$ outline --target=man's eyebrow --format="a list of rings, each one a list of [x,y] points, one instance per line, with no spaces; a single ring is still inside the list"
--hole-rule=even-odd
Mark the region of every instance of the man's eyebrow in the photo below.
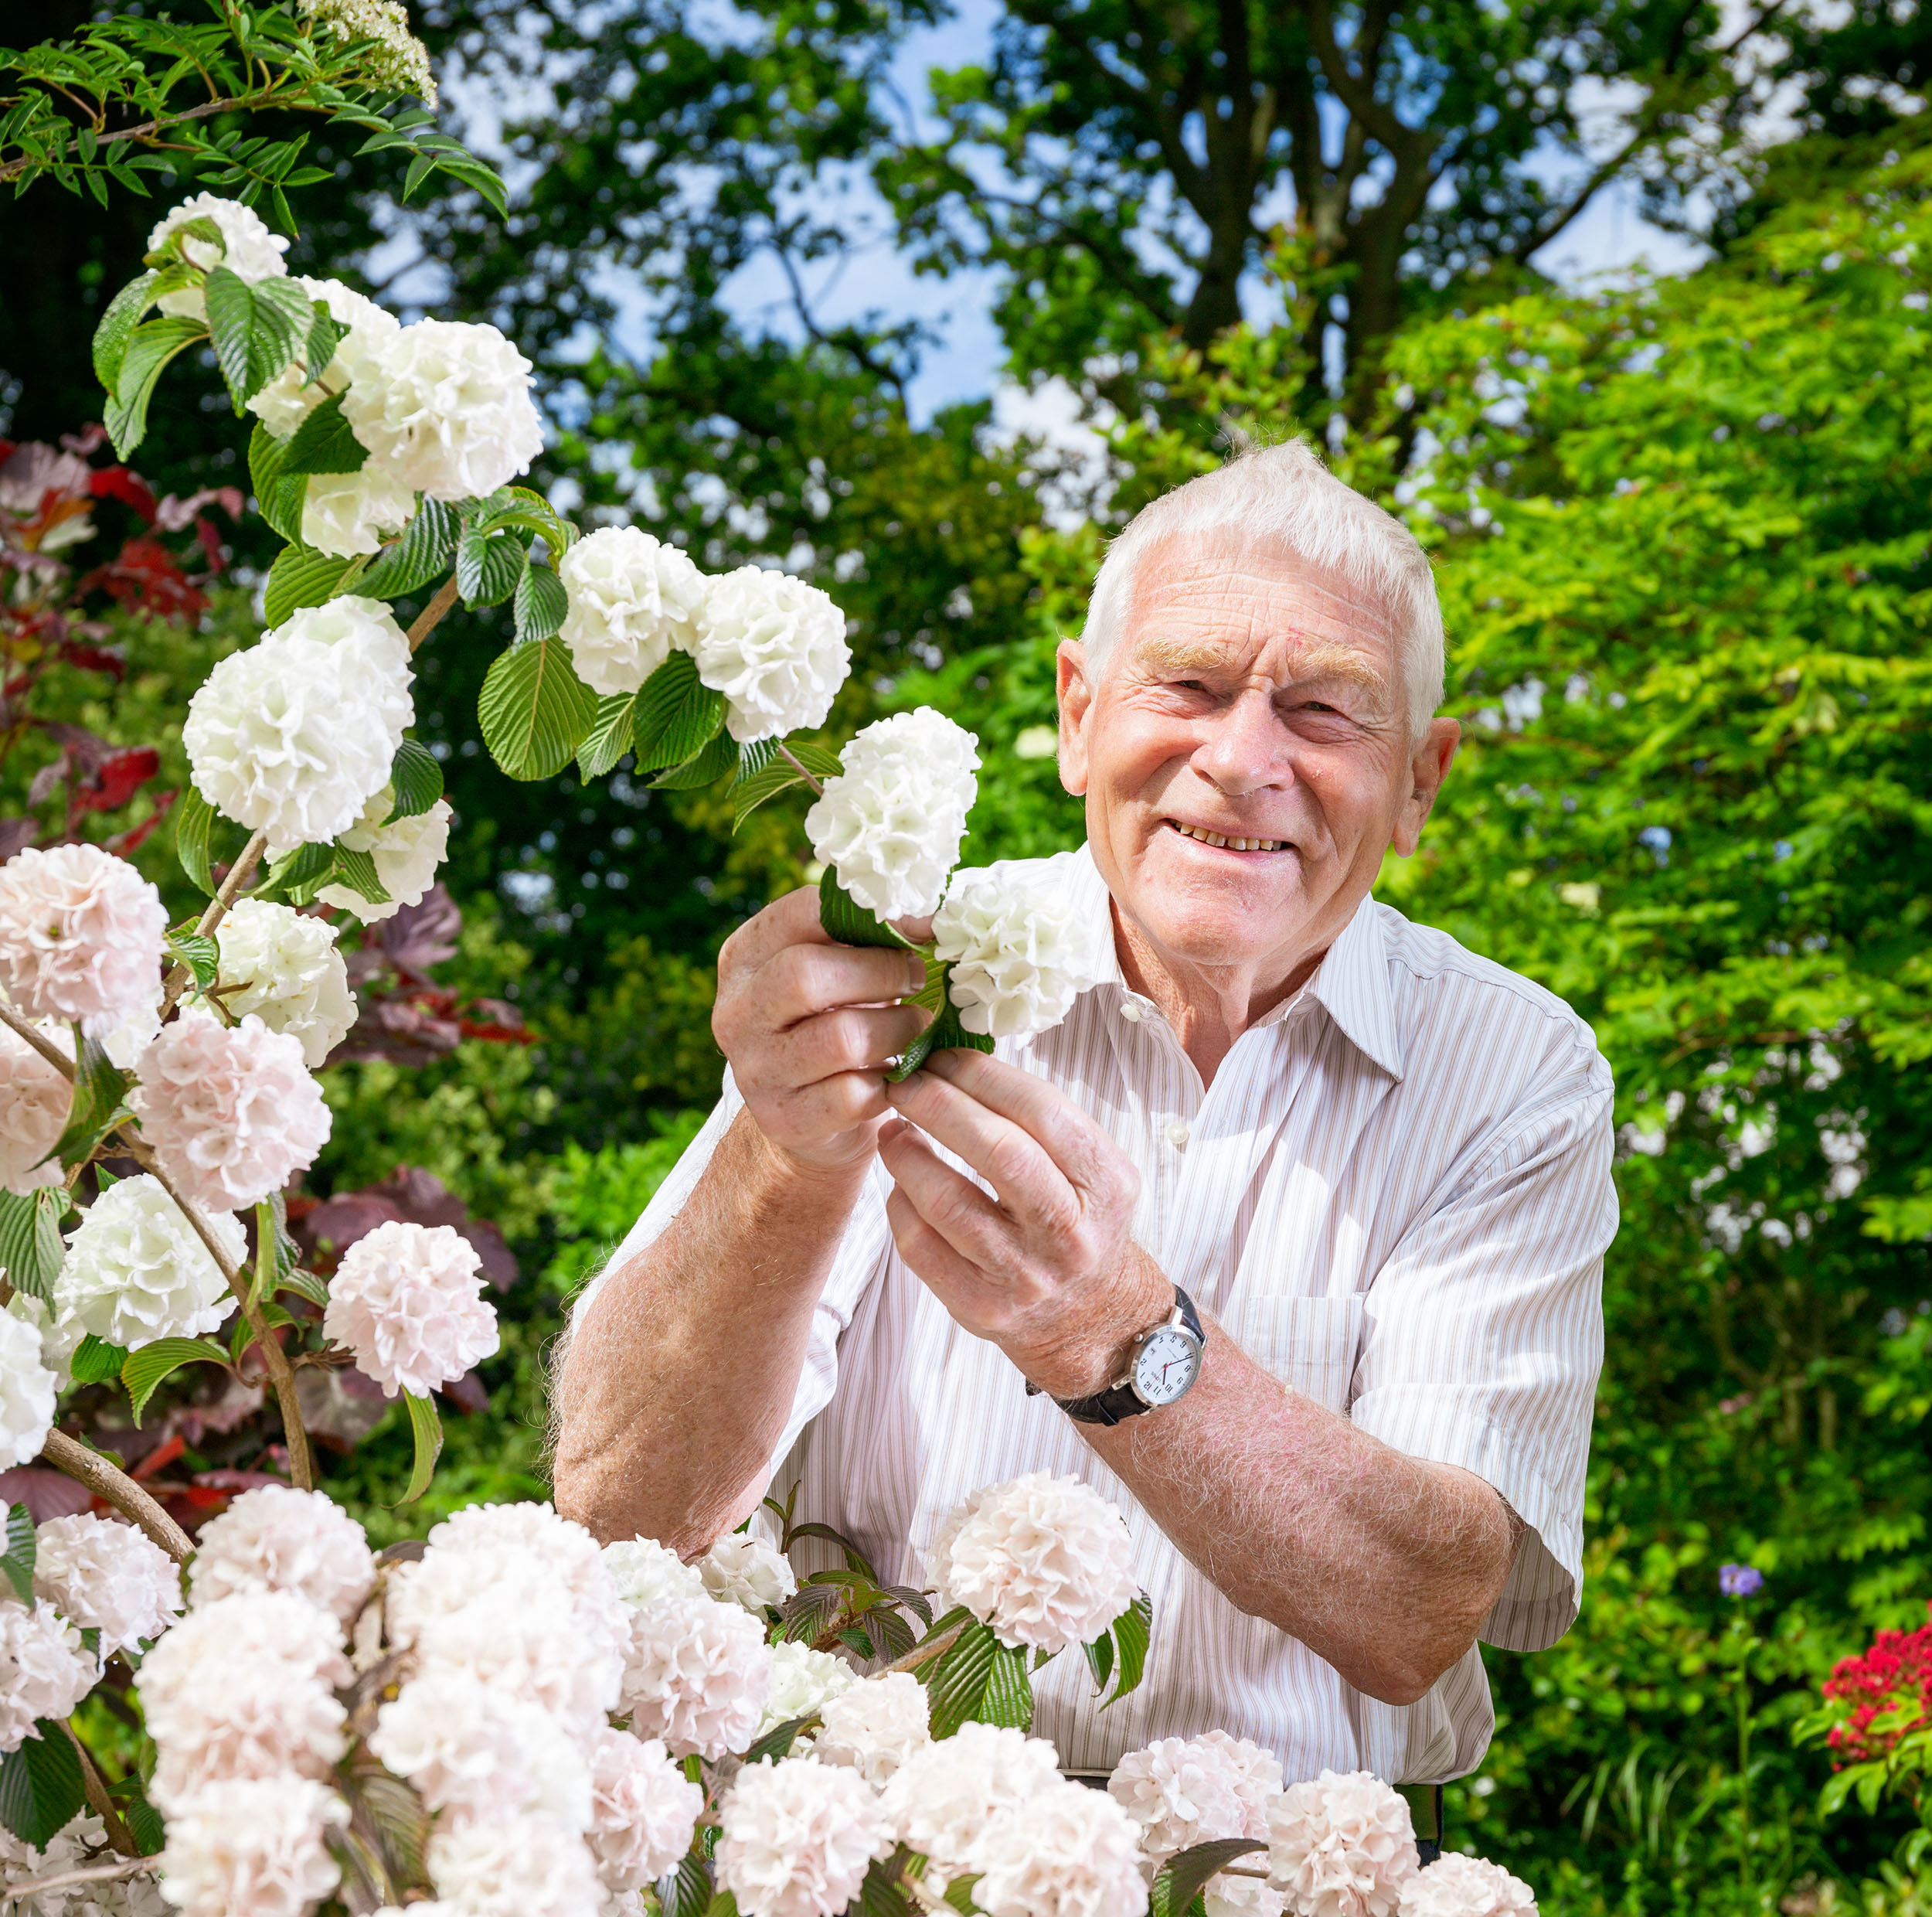
[[[1184,676],[1226,672],[1230,666],[1231,648],[1192,638],[1155,632],[1142,636],[1134,645],[1135,661],[1161,673]],[[1357,651],[1330,641],[1311,638],[1300,642],[1294,669],[1294,680],[1341,682],[1379,695],[1387,692],[1385,677]]]

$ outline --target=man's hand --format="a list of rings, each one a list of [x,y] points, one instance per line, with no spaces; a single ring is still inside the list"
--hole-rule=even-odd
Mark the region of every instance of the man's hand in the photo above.
[[[848,1169],[869,1158],[888,1111],[882,1074],[890,1060],[905,1050],[930,1016],[922,1008],[893,1003],[924,982],[923,963],[911,952],[836,945],[821,930],[817,889],[801,888],[766,908],[733,935],[721,950],[713,1030],[753,1120],[770,1146],[802,1168]]]
[[[964,1328],[1000,1346],[1028,1380],[1060,1398],[1085,1395],[1111,1385],[1124,1373],[1132,1339],[1172,1309],[1173,1286],[1130,1235],[1140,1178],[1128,1156],[1056,1088],[1021,1069],[975,1051],[947,1050],[902,1085],[886,1088],[891,1107],[912,1124],[887,1127],[880,1140],[881,1156],[897,1186],[888,1202],[888,1217],[900,1255]],[[941,1160],[913,1125],[971,1166],[993,1187],[994,1198]]]

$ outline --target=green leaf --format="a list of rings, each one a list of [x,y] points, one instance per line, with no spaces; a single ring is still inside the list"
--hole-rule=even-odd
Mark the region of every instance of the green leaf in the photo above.
[[[310,412],[287,444],[281,470],[290,474],[346,474],[360,470],[367,459],[367,450],[355,438],[343,414],[343,395],[336,393]]]
[[[511,533],[482,534],[467,527],[457,540],[456,572],[459,591],[466,606],[474,608],[502,603],[517,591],[528,564],[528,547],[523,540]]]
[[[747,1764],[756,1764],[767,1758],[778,1759],[787,1755],[794,1742],[805,1727],[818,1721],[815,1712],[781,1722],[754,1741],[747,1750],[743,1761]]]
[[[686,652],[674,652],[651,674],[638,694],[634,737],[639,773],[682,764],[693,758],[718,734],[724,723],[726,707],[723,695],[702,685],[693,658]]]
[[[820,912],[821,927],[834,941],[848,945],[910,950],[915,949],[903,935],[855,903],[838,884],[835,868],[828,867],[821,876]]]
[[[516,583],[513,607],[515,634],[519,641],[546,638],[559,631],[568,611],[567,593],[556,573],[549,567],[532,563],[526,567]]]
[[[691,789],[712,785],[733,769],[738,758],[739,747],[726,732],[720,730],[695,758],[660,775],[651,782],[655,788],[662,789]]]
[[[961,1913],[974,1913],[978,1908],[972,1893],[979,1879],[978,1874],[951,1880],[942,1901]]]
[[[459,524],[454,509],[443,502],[423,498],[400,538],[382,550],[359,584],[359,591],[369,597],[391,600],[416,591],[447,573],[453,560]]]
[[[326,1307],[329,1296],[326,1283],[315,1274],[298,1268],[286,1273],[279,1282],[278,1289],[293,1292],[313,1303]]]
[[[991,1054],[995,1049],[995,1041],[988,1035],[968,1032],[961,1023],[958,1011],[948,995],[940,999],[938,1013],[915,1037],[886,1076],[889,1082],[902,1082],[921,1067],[935,1050],[969,1049]],[[951,968],[928,958],[928,987],[908,1003],[929,1003],[945,990]]]
[[[184,317],[165,317],[136,326],[126,342],[114,393],[104,408],[104,422],[118,457],[125,460],[146,437],[148,410],[161,374],[175,356],[206,335],[199,322]]]
[[[336,850],[331,845],[304,844],[293,850],[275,863],[257,890],[258,895],[268,896],[280,892],[289,904],[298,907],[311,902],[321,887],[328,883],[335,869]]]
[[[390,896],[383,885],[371,853],[350,850],[338,843],[335,846],[331,881],[340,881],[374,904],[389,902]]]
[[[105,1133],[119,1123],[123,1115],[128,1078],[108,1058],[100,1040],[85,1037],[80,1040],[70,1118],[53,1153],[65,1167],[84,1163]]]
[[[103,389],[111,394],[114,392],[129,335],[155,297],[155,285],[162,276],[158,270],[148,270],[125,284],[111,301],[97,328],[92,346],[94,369]]]
[[[165,1379],[186,1364],[208,1360],[227,1366],[227,1353],[219,1343],[210,1338],[169,1337],[158,1340],[128,1354],[118,1374],[128,1391],[134,1418],[138,1425],[154,1391]]]
[[[265,590],[263,618],[266,627],[278,627],[296,610],[322,604],[335,594],[347,575],[360,570],[361,560],[356,557],[338,558],[296,543],[284,546],[271,564]]]
[[[914,1917],[915,1908],[899,1882],[912,1854],[902,1844],[887,1858],[875,1861],[869,1865],[855,1902],[848,1906],[849,1917]]]
[[[439,1417],[431,1398],[404,1391],[414,1444],[414,1462],[409,1483],[398,1503],[403,1506],[417,1500],[428,1488],[444,1440]]]
[[[739,829],[753,811],[770,798],[805,781],[798,768],[774,750],[766,754],[754,767],[751,757],[753,748],[747,747],[741,757],[740,775],[730,790],[733,808],[733,830]],[[788,740],[784,742],[787,751],[821,781],[838,772],[841,768],[836,754],[826,747],[809,741]]]
[[[444,795],[444,781],[440,762],[429,747],[414,740],[403,740],[393,762],[389,782],[394,797],[390,819],[419,815],[429,811]]]
[[[597,698],[577,677],[563,642],[553,638],[514,646],[496,659],[488,671],[478,704],[478,717],[484,741],[500,768],[512,778],[526,781],[551,778],[570,761],[597,719]]]
[[[78,1752],[60,1724],[45,1719],[36,1721],[34,1731],[15,1749],[0,1756],[0,1821],[21,1840],[41,1848],[84,1807],[85,1795]]]
[[[175,832],[177,858],[185,873],[201,891],[212,897],[217,889],[211,872],[211,841],[216,813],[191,781],[184,788],[181,799],[175,809]]]
[[[293,364],[304,362],[308,341],[314,329],[314,308],[308,295],[292,279],[278,277],[263,279],[249,288],[253,310],[249,341],[248,397]]]
[[[304,362],[310,380],[318,379],[331,363],[340,344],[352,329],[335,319],[322,301],[312,301],[314,318],[304,347]]]
[[[657,1881],[655,1889],[662,1917],[705,1917],[713,1900],[713,1885],[709,1867],[702,1856],[694,1853],[681,1860],[675,1871]]]
[[[13,1288],[51,1304],[53,1284],[64,1258],[64,1248],[57,1224],[68,1203],[64,1192],[57,1187],[42,1187],[25,1197],[0,1191],[0,1266]]]
[[[308,484],[306,476],[285,473],[284,468],[287,446],[258,424],[250,434],[249,458],[251,482],[260,512],[274,530],[292,545],[301,543],[301,526]]]
[[[1266,1842],[1241,1837],[1211,1840],[1195,1845],[1174,1854],[1156,1877],[1152,1887],[1149,1917],[1185,1917],[1203,1887],[1219,1871],[1242,1857],[1267,1849]]]
[[[5,1525],[6,1551],[0,1560],[0,1566],[20,1602],[31,1608],[34,1602],[33,1579],[37,1551],[36,1527],[29,1510],[24,1505],[7,1507]]]
[[[981,1717],[996,1662],[1003,1649],[988,1626],[969,1617],[955,1643],[941,1656],[923,1666],[919,1674],[928,1687],[931,1733],[935,1740],[951,1737],[968,1721],[986,1721]]]
[[[130,1354],[125,1350],[90,1333],[83,1339],[70,1364],[70,1374],[76,1384],[104,1383],[118,1378]]]
[[[216,982],[219,970],[219,949],[214,937],[186,931],[169,934],[166,948],[173,957],[188,967],[198,989],[205,992]]]
[[[1111,1659],[1116,1687],[1102,1708],[1108,1708],[1137,1689],[1142,1679],[1151,1641],[1151,1602],[1146,1593],[1139,1593],[1126,1611],[1114,1621],[1107,1635],[1114,1649]],[[1104,1690],[1104,1680],[1096,1670],[1097,1679]]]
[[[580,776],[587,781],[607,775],[631,747],[637,695],[621,693],[599,698],[593,725],[578,748],[577,759]]]
[[[251,337],[255,322],[255,303],[249,285],[225,264],[218,264],[209,271],[204,288],[209,338],[236,414],[239,416],[254,388],[249,385]]]
[[[164,1848],[166,1830],[160,1813],[141,1790],[138,1780],[131,1777],[112,1787],[111,1792],[142,1857],[155,1857]]]

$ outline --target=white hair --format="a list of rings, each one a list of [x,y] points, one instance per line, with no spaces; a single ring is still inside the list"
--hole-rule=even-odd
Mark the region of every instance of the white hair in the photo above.
[[[1373,596],[1393,619],[1413,737],[1423,733],[1444,696],[1444,631],[1432,570],[1426,553],[1403,524],[1329,473],[1311,446],[1299,439],[1242,452],[1216,472],[1195,478],[1147,505],[1110,544],[1094,584],[1082,636],[1089,666],[1097,675],[1131,612],[1140,564],[1149,548],[1167,539],[1230,529],[1247,540],[1287,550],[1314,570],[1335,575]]]

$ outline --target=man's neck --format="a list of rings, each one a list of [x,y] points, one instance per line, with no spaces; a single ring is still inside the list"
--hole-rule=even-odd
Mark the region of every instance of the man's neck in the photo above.
[[[1219,1065],[1244,1032],[1299,990],[1319,966],[1328,948],[1287,956],[1273,964],[1218,967],[1198,965],[1158,952],[1140,928],[1114,904],[1111,909],[1117,954],[1126,986],[1156,1004],[1199,1074],[1204,1087],[1211,1084]]]

